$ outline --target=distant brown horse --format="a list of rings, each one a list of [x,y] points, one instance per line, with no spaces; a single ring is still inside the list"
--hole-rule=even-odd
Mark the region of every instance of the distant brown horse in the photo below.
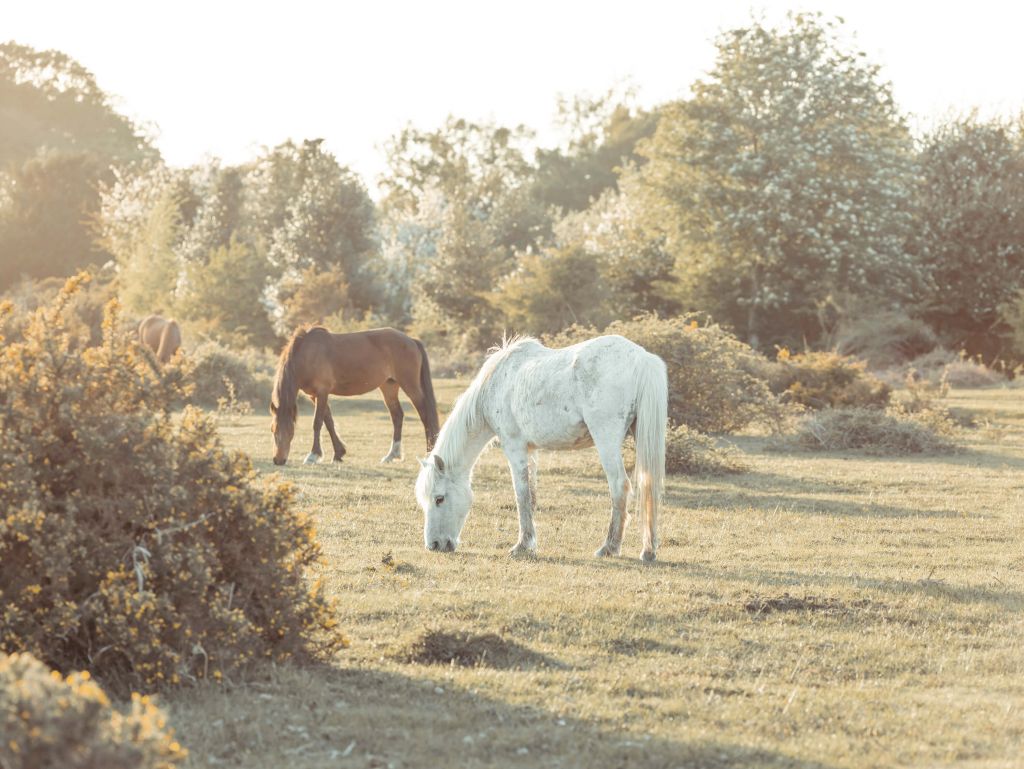
[[[161,363],[166,364],[174,355],[181,346],[181,333],[179,325],[172,319],[166,319],[158,315],[150,315],[141,322],[138,328],[139,343],[148,347],[154,352]]]
[[[313,447],[305,463],[319,462],[322,457],[320,438],[321,427],[326,424],[334,449],[334,461],[340,461],[347,451],[336,432],[328,401],[330,395],[351,396],[363,394],[377,388],[381,390],[393,423],[393,439],[390,451],[380,461],[387,462],[401,458],[401,438],[404,415],[398,396],[400,388],[412,401],[424,426],[428,451],[432,448],[439,432],[439,422],[426,351],[421,342],[391,328],[375,329],[356,333],[334,334],[321,326],[297,330],[280,356],[270,406],[276,448],[274,463],[281,466],[287,462],[297,414],[297,394],[300,389],[315,401]]]

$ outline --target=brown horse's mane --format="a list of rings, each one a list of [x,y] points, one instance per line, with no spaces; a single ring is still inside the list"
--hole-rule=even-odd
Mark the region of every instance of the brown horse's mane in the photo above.
[[[286,425],[293,426],[297,417],[297,404],[298,386],[294,370],[295,354],[308,336],[324,334],[329,336],[330,332],[326,328],[314,325],[297,329],[282,352],[278,362],[270,406],[270,412],[275,418],[275,429],[283,420]]]

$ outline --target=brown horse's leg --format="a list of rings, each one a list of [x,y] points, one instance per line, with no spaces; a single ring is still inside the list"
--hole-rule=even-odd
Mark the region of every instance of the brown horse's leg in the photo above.
[[[380,462],[385,463],[402,458],[401,442],[404,413],[398,396],[399,386],[395,380],[388,379],[380,388],[393,422],[393,436],[392,445],[389,453],[382,458]]]
[[[426,399],[418,382],[415,382],[402,385],[402,389],[413,404],[417,411],[425,432],[428,451],[432,448],[433,440],[437,437],[432,435],[428,423],[426,407]]]
[[[336,431],[332,414],[328,403],[325,407],[324,423],[331,438],[334,450],[334,462],[341,462],[347,450],[344,444],[340,439]]]
[[[315,400],[316,405],[313,426],[313,444],[311,452],[306,458],[305,463],[308,464],[319,462],[323,454],[320,443],[320,432],[325,419],[325,413],[327,409],[328,393],[316,393]]]

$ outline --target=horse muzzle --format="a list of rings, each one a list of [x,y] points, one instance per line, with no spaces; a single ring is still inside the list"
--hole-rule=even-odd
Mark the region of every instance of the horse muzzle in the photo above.
[[[427,547],[431,552],[455,552],[456,548],[456,543],[450,538],[445,538],[443,539],[435,539],[431,541]]]
[[[273,459],[273,463],[278,466],[282,466],[286,464],[287,460],[285,459],[281,459],[275,456]]]

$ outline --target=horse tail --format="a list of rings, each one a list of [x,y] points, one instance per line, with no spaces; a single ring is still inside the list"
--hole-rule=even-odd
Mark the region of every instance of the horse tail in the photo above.
[[[665,469],[665,446],[667,423],[668,384],[666,366],[662,359],[649,353],[637,370],[637,396],[635,433],[636,455],[635,481],[638,491],[637,499],[638,515],[643,514],[644,530],[643,554],[645,559],[653,560],[657,545],[656,526],[663,489]]]
[[[166,322],[160,336],[159,346],[157,352],[157,356],[160,362],[165,364],[172,358],[179,348],[181,344],[181,333],[180,328],[175,320],[169,318]]]
[[[437,405],[432,383],[427,352],[421,341],[414,340],[421,354],[420,385],[424,398],[424,419],[428,434],[428,452],[432,450],[439,432],[439,419]]]
[[[293,335],[279,357],[271,398],[270,411],[275,418],[274,429],[283,421],[287,426],[294,426],[297,415],[298,380],[295,371],[295,356],[310,330],[306,328],[299,328]]]

